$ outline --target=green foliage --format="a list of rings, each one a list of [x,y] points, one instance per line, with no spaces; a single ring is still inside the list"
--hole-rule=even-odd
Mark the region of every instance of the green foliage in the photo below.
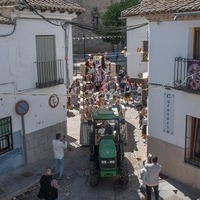
[[[110,38],[102,39],[106,42],[112,43],[113,44],[117,44],[121,43],[124,44],[126,40],[126,32],[124,28],[125,28],[126,24],[126,20],[124,19],[120,19],[121,13],[122,11],[135,5],[137,5],[138,1],[139,0],[122,0],[122,1],[112,4],[107,10],[101,18],[101,23],[98,27],[97,34],[101,36],[105,36],[109,37],[110,35]],[[112,36],[117,36],[115,37]]]

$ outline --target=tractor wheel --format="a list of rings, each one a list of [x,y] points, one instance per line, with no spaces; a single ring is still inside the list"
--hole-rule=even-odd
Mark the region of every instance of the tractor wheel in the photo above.
[[[90,157],[90,161],[95,161],[94,151],[93,147],[94,149],[94,144],[92,136],[93,133],[91,132],[89,132],[89,147]]]
[[[125,185],[127,185],[129,181],[129,174],[128,165],[126,161],[124,160],[122,160],[120,166],[119,165],[120,173],[120,184]]]
[[[98,185],[99,180],[97,167],[96,166],[95,162],[90,162],[90,169],[89,178],[89,182],[90,186],[94,186]]]

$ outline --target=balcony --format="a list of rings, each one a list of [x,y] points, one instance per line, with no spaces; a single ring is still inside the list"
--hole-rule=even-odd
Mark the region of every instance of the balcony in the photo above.
[[[64,73],[63,60],[56,60],[56,61],[38,62],[36,62],[37,70],[38,82],[36,82],[36,88],[42,88],[49,87],[61,84],[65,83],[64,82]]]
[[[174,88],[177,89],[182,90],[186,92],[195,93],[200,94],[200,60],[189,59],[187,58],[176,57],[175,59],[174,66]]]

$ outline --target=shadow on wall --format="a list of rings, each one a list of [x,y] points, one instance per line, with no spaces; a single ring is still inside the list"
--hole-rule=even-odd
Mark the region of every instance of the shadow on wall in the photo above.
[[[6,154],[0,156],[0,174],[4,174],[9,172],[15,169],[24,165],[24,163],[22,155],[22,148],[20,147],[17,148],[11,151],[6,153]]]
[[[13,132],[13,150],[12,150],[1,155],[0,156],[0,174],[4,174],[9,172],[15,169],[24,165],[23,154],[22,143],[23,145],[21,131],[16,131],[18,132]]]

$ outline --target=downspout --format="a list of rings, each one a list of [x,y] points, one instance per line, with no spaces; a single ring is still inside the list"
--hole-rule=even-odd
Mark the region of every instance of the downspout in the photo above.
[[[69,75],[69,71],[68,66],[69,68],[68,61],[68,56],[69,40],[69,23],[66,21],[62,27],[64,29],[65,47],[65,65],[66,63],[65,67],[66,67],[65,69],[66,83],[66,87],[67,89],[70,85]],[[66,118],[66,135],[68,135],[67,116]],[[66,96],[66,105],[68,105],[68,96]]]
[[[69,87],[70,86],[69,73],[68,57],[69,40],[69,22],[65,22],[63,26],[65,38],[65,64],[66,68],[65,72],[67,73],[65,73],[66,79],[66,87]]]

